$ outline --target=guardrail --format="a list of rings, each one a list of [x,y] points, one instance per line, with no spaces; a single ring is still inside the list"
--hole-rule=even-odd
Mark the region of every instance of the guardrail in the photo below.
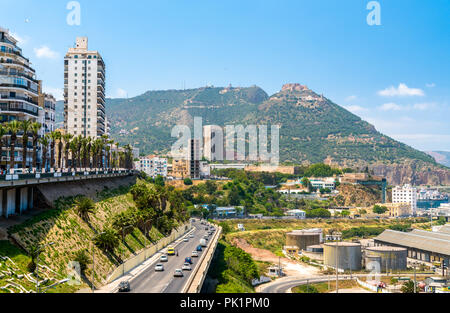
[[[211,262],[215,252],[216,247],[222,231],[222,227],[218,226],[214,236],[210,244],[201,257],[199,262],[200,266],[197,266],[189,277],[188,281],[182,291],[182,293],[199,293],[202,286],[207,273]]]

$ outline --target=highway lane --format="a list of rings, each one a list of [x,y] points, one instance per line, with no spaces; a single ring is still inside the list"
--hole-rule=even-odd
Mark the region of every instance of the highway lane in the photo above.
[[[192,225],[196,228],[193,233],[194,238],[189,238],[189,242],[182,242],[173,247],[178,250],[179,256],[168,256],[169,262],[163,263],[165,271],[163,272],[155,272],[154,268],[157,263],[160,263],[159,259],[152,264],[144,271],[130,281],[131,293],[180,293],[187,282],[194,268],[197,266],[202,254],[206,248],[203,248],[203,252],[199,252],[199,258],[192,258],[194,264],[191,265],[192,271],[184,271],[184,277],[180,278],[173,276],[175,269],[181,269],[182,266],[186,257],[191,257],[191,254],[200,243],[200,239],[208,233],[205,229],[206,225],[201,225],[198,220]],[[207,244],[210,245],[210,239]]]

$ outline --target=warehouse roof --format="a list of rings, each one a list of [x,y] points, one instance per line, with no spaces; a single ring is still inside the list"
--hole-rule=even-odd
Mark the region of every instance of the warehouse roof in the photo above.
[[[424,236],[433,238],[437,238],[446,240],[450,240],[450,234],[443,233],[437,232],[433,232],[422,230],[416,229],[411,232],[411,233]]]
[[[414,248],[426,251],[428,251],[445,255],[450,255],[450,239],[435,238],[430,236],[416,233],[410,233],[400,232],[391,230],[387,230],[374,239],[377,241],[380,241],[384,243],[399,245],[405,247]]]

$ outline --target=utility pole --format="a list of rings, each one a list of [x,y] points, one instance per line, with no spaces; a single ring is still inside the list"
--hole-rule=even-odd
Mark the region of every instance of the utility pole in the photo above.
[[[339,275],[338,262],[339,244],[339,236],[342,234],[339,232],[333,232],[333,235],[337,237],[334,238],[336,239],[335,243],[336,243],[335,247],[336,251],[335,258],[336,276],[336,293],[340,292],[339,291]]]

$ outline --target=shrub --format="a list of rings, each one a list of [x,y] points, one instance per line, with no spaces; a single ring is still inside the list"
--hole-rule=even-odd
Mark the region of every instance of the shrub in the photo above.
[[[185,178],[187,179],[184,179],[184,185],[188,186],[192,186],[193,185],[193,181],[189,178]]]

